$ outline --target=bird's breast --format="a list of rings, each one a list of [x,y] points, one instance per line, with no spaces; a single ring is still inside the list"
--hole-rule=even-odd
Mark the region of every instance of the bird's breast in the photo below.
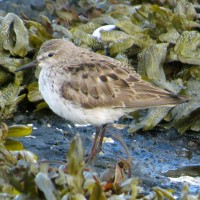
[[[52,110],[57,114],[61,116],[61,109],[60,104],[61,98],[59,90],[60,90],[61,84],[58,80],[60,80],[56,73],[55,73],[52,71],[42,69],[39,76],[39,89],[43,98],[49,106],[51,110]]]
[[[62,81],[57,72],[57,75],[42,70],[39,76],[39,89],[44,99],[49,106],[52,111],[58,115],[70,121],[75,124],[90,124],[98,126],[106,123],[110,123],[116,120],[124,114],[124,110],[119,109],[105,108],[98,108],[88,109],[81,107],[81,105],[76,102],[71,101],[66,99],[62,97],[60,89],[62,84]]]

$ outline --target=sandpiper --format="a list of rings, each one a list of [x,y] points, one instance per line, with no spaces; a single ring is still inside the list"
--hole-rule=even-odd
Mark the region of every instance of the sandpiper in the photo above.
[[[155,86],[141,79],[140,75],[136,73],[132,66],[121,62],[109,57],[92,52],[86,49],[75,46],[72,42],[62,39],[52,39],[42,44],[37,57],[38,66],[42,68],[39,77],[39,89],[44,99],[52,110],[58,115],[75,124],[90,124],[97,127],[97,131],[90,156],[92,158],[99,152],[106,129],[106,124],[111,123],[117,120],[122,116],[134,111],[147,108],[161,106],[174,106],[187,100],[184,98]],[[29,65],[17,69],[17,71],[30,67]],[[96,144],[99,136],[100,137],[100,141],[98,145]],[[100,127],[102,128],[100,132]]]

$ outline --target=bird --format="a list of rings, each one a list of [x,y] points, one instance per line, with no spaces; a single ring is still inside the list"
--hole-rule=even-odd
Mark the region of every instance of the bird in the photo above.
[[[137,73],[131,65],[126,63],[121,62],[113,58],[93,52],[87,49],[76,46],[74,43],[66,39],[52,39],[43,43],[37,55],[37,64],[41,69],[39,76],[39,89],[44,99],[52,111],[63,118],[75,124],[89,124],[96,127],[96,134],[90,153],[90,159],[92,159],[98,154],[101,149],[103,138],[106,131],[107,125],[116,121],[121,117],[135,111],[148,108],[162,106],[172,106],[185,102],[187,98],[178,95],[166,90],[160,88],[146,81],[142,80],[141,76]],[[24,70],[34,65],[26,65],[17,69],[16,71]]]

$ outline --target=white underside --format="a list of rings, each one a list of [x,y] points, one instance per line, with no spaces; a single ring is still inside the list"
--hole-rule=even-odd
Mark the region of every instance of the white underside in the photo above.
[[[86,109],[79,106],[81,105],[77,105],[70,101],[66,100],[60,96],[60,92],[58,89],[57,91],[52,89],[51,86],[53,84],[46,84],[50,82],[46,80],[50,77],[46,77],[46,75],[42,70],[39,77],[39,89],[44,99],[49,106],[51,110],[57,114],[58,115],[70,121],[75,124],[91,124],[97,126],[99,126],[107,123],[111,123],[117,120],[126,113],[124,109],[102,108]],[[54,81],[57,80],[54,77]],[[59,82],[57,82],[57,85],[59,85]],[[61,81],[59,78],[57,79]]]

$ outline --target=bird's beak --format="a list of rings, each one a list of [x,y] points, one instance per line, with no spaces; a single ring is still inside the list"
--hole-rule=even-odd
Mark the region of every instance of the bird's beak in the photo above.
[[[31,68],[36,67],[38,63],[37,60],[33,60],[33,61],[27,64],[22,66],[15,70],[15,72],[17,72]]]

